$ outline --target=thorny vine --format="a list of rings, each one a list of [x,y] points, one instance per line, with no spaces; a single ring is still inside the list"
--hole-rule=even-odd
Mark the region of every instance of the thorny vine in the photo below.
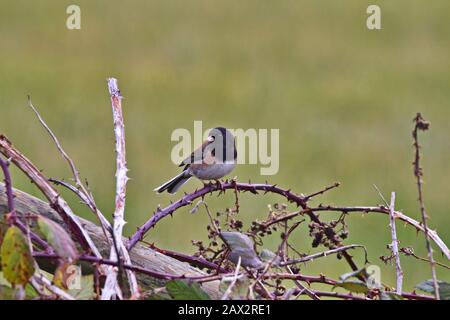
[[[0,151],[8,160],[0,159],[0,165],[4,177],[9,215],[6,219],[25,233],[32,244],[32,254],[34,258],[61,261],[61,256],[41,235],[34,231],[29,218],[14,216],[14,195],[9,167],[11,162],[24,172],[39,188],[52,206],[66,222],[67,230],[81,245],[83,252],[76,257],[76,261],[91,262],[95,269],[95,298],[142,298],[134,275],[143,274],[159,279],[203,283],[217,281],[225,285],[222,298],[227,299],[235,297],[253,299],[295,299],[305,295],[316,300],[326,297],[355,300],[394,298],[429,300],[439,299],[439,289],[435,271],[436,265],[448,269],[447,265],[435,261],[432,254],[431,245],[432,240],[446,257],[450,258],[449,250],[436,232],[428,228],[422,191],[422,174],[418,138],[419,131],[428,129],[429,124],[418,113],[413,133],[415,152],[414,171],[417,181],[422,222],[418,222],[395,209],[392,201],[391,206],[355,206],[340,207],[328,205],[311,206],[309,201],[338,187],[340,183],[335,183],[309,195],[296,194],[291,190],[267,183],[242,183],[234,179],[207,184],[164,208],[158,207],[151,217],[124,243],[120,240],[123,226],[126,173],[125,149],[124,140],[117,140],[118,173],[123,172],[122,181],[118,180],[114,229],[98,208],[86,182],[84,184],[74,163],[29,100],[29,104],[67,162],[72,172],[75,185],[65,181],[46,177],[4,136],[0,135]],[[145,243],[144,236],[162,219],[173,214],[184,206],[192,206],[191,212],[205,210],[210,222],[206,225],[207,241],[192,240],[192,245],[197,249],[190,255],[160,248],[155,244],[147,243],[148,247],[158,252],[206,271],[205,275],[197,276],[159,272],[141,267],[133,263],[128,254],[139,241]],[[392,255],[380,257],[385,263],[395,259],[397,268],[397,287],[395,292],[388,286],[375,282],[365,268],[368,262],[366,246],[359,244],[344,244],[350,232],[345,218],[357,212],[369,214],[383,214],[390,217],[393,243],[397,244],[395,229],[395,220],[400,220],[425,234],[428,255],[428,259],[417,256],[412,248],[400,248],[390,245]],[[112,242],[109,258],[102,256],[92,242],[68,204],[50,182],[73,191],[99,220],[107,238]],[[401,287],[403,274],[400,267],[399,253],[431,263],[433,276],[434,296],[403,291]],[[268,193],[278,194],[286,201],[269,205],[266,217],[253,220],[247,227],[240,217],[243,213],[240,204],[241,193],[250,193],[260,197]],[[302,272],[304,264],[330,255],[346,261],[352,271],[338,280],[324,275],[307,275]],[[29,281],[42,298],[73,299],[65,291],[42,277],[32,276]],[[206,201],[206,196],[216,193],[220,196],[228,190],[234,193],[234,205],[222,211],[216,211],[209,207]],[[303,252],[295,247],[291,238],[304,224],[307,228],[312,248],[325,248],[315,253]],[[264,247],[268,237],[278,237],[280,242],[277,250],[273,252]],[[358,266],[349,251],[361,250],[364,254],[364,265]],[[124,130],[121,111],[114,114],[115,130]],[[115,280],[123,267],[130,283]],[[330,291],[317,290],[314,283],[330,286]],[[101,293],[105,288],[104,278],[111,279],[107,294]],[[336,218],[326,221],[321,218],[326,213],[335,214]],[[332,291],[336,287],[342,288],[345,292]],[[290,208],[291,202],[297,207],[293,212]],[[115,137],[124,138],[123,131]]]

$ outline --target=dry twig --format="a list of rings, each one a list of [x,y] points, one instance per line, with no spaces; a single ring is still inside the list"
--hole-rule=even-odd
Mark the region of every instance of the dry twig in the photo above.
[[[401,268],[399,252],[398,245],[399,242],[397,238],[395,222],[395,192],[391,192],[391,200],[389,209],[390,211],[390,225],[392,241],[391,246],[392,251],[395,258],[396,270],[396,292],[399,296],[402,294],[403,272]]]
[[[46,123],[43,118],[34,106],[31,100],[31,96],[28,96],[28,105],[33,111],[36,115],[39,121],[48,133],[54,142],[58,150],[61,154],[68,164],[72,172],[73,178],[75,182],[76,188],[67,183],[62,182],[54,179],[48,179],[51,181],[64,186],[68,188],[76,194],[91,210],[97,217],[101,225],[106,237],[107,233],[106,230],[111,232],[112,228],[110,223],[98,209],[94,199],[92,195],[87,188],[81,181],[79,171],[76,166],[74,162],[66,152],[63,148],[57,137]]]
[[[420,148],[418,136],[418,131],[425,131],[429,129],[429,123],[418,113],[414,119],[415,126],[412,134],[414,141],[413,145],[415,149],[415,156],[413,164],[414,170],[414,174],[416,178],[417,183],[421,215],[422,223],[424,230],[426,242],[426,246],[428,253],[428,260],[429,258],[432,273],[432,277],[433,281],[435,298],[440,300],[439,289],[439,285],[437,279],[434,257],[433,256],[433,250],[430,241],[429,230],[427,224],[427,215],[425,209],[422,187],[423,183],[422,179],[423,173],[422,169],[420,165]]]
[[[40,189],[51,205],[61,216],[69,227],[71,232],[73,233],[85,250],[90,251],[97,257],[101,257],[100,253],[91,239],[81,224],[78,217],[73,212],[67,203],[55,189],[48,183],[48,179],[21,153],[16,149],[12,145],[8,139],[4,135],[0,135],[0,153],[1,153],[8,158],[23,172],[27,175],[36,186]]]
[[[113,230],[113,245],[110,254],[110,260],[118,260],[120,277],[123,270],[120,263],[122,258],[127,265],[131,263],[128,251],[122,240],[123,227],[125,224],[124,215],[126,191],[126,184],[128,180],[127,174],[125,140],[125,134],[122,109],[121,101],[122,97],[115,78],[108,78],[108,88],[111,98],[114,126],[116,153],[116,192]],[[110,272],[107,277],[102,295],[102,299],[110,299],[114,291],[113,290],[117,283],[117,270],[110,266]],[[127,269],[126,273],[133,300],[139,298],[140,294],[135,275],[132,270]]]

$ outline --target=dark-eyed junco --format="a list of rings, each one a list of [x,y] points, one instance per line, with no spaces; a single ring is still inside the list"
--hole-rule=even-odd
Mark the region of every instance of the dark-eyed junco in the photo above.
[[[234,137],[229,130],[222,127],[217,127],[209,132],[208,137],[199,148],[194,151],[188,158],[181,162],[180,167],[185,166],[181,173],[162,185],[153,190],[162,194],[166,189],[170,194],[174,193],[193,176],[201,180],[217,180],[227,175],[235,168],[237,155]]]

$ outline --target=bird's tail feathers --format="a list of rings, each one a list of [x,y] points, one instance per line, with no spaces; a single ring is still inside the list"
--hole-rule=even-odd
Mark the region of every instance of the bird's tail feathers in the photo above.
[[[173,178],[162,185],[154,189],[157,193],[161,193],[167,190],[170,194],[172,194],[176,192],[179,188],[191,178],[191,175],[185,171],[183,171],[178,175]]]

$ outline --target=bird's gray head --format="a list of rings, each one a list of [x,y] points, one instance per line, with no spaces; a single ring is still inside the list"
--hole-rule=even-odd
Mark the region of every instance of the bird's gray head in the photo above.
[[[230,131],[223,127],[218,127],[211,130],[208,135],[208,140],[212,149],[212,153],[216,158],[220,162],[228,162],[235,161],[237,156],[237,152],[235,143],[235,139],[233,135]]]

